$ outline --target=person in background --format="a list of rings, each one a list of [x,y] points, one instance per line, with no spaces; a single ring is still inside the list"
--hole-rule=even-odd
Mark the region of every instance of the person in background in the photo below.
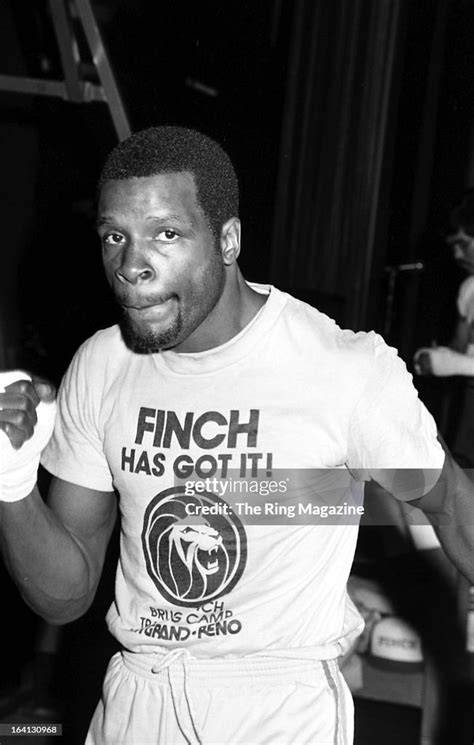
[[[462,467],[474,467],[474,190],[470,190],[452,210],[450,216],[452,231],[445,240],[452,250],[454,261],[468,274],[458,289],[457,301],[458,319],[453,337],[449,346],[422,347],[414,354],[414,371],[420,375],[433,375],[438,377],[461,376],[466,377],[466,382],[463,406],[452,447],[453,453]]]

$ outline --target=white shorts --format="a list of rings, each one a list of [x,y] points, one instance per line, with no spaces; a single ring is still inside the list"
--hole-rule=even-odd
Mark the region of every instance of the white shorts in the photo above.
[[[322,661],[285,659],[268,657],[202,660],[189,657],[185,650],[175,650],[162,658],[147,654],[117,653],[110,661],[104,682],[102,699],[98,705],[90,725],[85,745],[350,745],[353,741],[353,704],[351,695],[335,660]]]

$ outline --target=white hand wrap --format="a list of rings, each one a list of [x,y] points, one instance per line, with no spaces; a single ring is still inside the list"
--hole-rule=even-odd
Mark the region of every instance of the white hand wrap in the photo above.
[[[437,347],[433,348],[423,348],[417,351],[415,358],[415,369],[418,373],[421,371],[416,369],[419,364],[419,357],[421,353],[429,354],[430,368],[431,374],[441,377],[445,377],[458,375],[465,376],[474,376],[474,357],[471,352],[468,354],[463,354],[446,347]]]
[[[430,359],[434,375],[441,376],[461,375],[466,376],[470,376],[474,375],[474,358],[466,354],[463,354],[446,347],[439,347],[434,349],[430,350]]]
[[[36,410],[38,420],[32,437],[28,440],[17,450],[13,448],[9,439],[5,432],[0,431],[0,500],[7,502],[17,501],[29,495],[36,483],[39,463],[41,453],[52,435],[56,410],[56,402],[46,403],[41,400]],[[30,376],[20,371],[0,373],[0,392],[4,392],[6,387],[17,380],[31,380]]]

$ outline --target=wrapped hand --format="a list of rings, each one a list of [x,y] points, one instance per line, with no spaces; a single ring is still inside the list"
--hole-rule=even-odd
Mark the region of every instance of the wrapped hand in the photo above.
[[[448,347],[441,346],[432,348],[421,348],[416,352],[414,360],[414,369],[417,374],[431,374],[439,377],[456,376],[454,375],[474,376],[474,357],[457,352]]]
[[[52,434],[56,409],[54,397],[54,387],[38,379],[32,380],[25,372],[13,371],[0,374],[0,501],[14,502],[28,496],[36,482],[40,456]]]

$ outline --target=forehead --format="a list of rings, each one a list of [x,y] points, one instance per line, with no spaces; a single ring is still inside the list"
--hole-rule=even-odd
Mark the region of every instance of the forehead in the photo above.
[[[194,215],[202,212],[198,204],[196,186],[193,174],[189,172],[177,172],[173,173],[157,174],[152,176],[108,181],[101,188],[99,198],[99,213],[103,214],[104,212],[122,213],[133,212],[139,214],[146,214],[158,211],[165,212],[171,209],[174,211],[178,210],[184,214]]]

